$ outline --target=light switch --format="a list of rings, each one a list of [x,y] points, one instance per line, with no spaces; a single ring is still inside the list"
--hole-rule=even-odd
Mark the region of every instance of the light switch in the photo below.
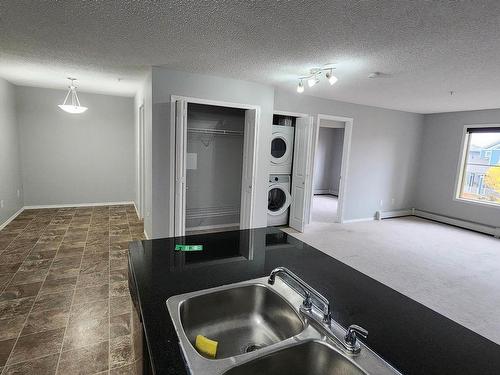
[[[191,170],[196,170],[197,168],[197,153],[187,153],[186,156],[186,169]]]

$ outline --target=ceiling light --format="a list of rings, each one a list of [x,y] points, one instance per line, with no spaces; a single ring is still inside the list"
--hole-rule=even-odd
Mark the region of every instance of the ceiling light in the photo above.
[[[304,81],[306,81],[309,88],[314,86],[319,83],[322,76],[324,74],[330,85],[334,84],[338,81],[337,77],[333,75],[333,71],[335,68],[332,63],[323,65],[323,67],[310,69],[309,74],[298,78],[299,82],[297,86],[297,93],[303,93],[305,88],[304,85]]]
[[[304,91],[304,85],[302,79],[301,79],[298,84],[297,88],[297,92],[299,93],[303,93]]]
[[[333,75],[333,69],[332,67],[325,75],[328,80],[330,84],[331,85],[335,84],[338,80],[338,78],[337,77]]]
[[[73,114],[80,114],[86,111],[88,108],[81,105],[76,92],[76,87],[74,83],[77,79],[69,77],[68,79],[71,81],[68,92],[62,105],[57,106],[64,111]],[[71,97],[70,103],[68,103],[68,99]]]
[[[315,84],[319,82],[319,79],[315,76],[317,75],[314,75],[310,77],[307,80],[307,82],[309,87],[313,87]]]

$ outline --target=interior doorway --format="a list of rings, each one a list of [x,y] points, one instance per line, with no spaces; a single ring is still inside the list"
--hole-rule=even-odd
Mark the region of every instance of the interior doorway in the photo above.
[[[331,223],[336,222],[343,223],[343,210],[346,193],[346,184],[347,170],[352,129],[352,119],[342,117],[323,115],[318,115],[315,131],[315,144],[313,155],[312,190],[309,214],[309,222]]]

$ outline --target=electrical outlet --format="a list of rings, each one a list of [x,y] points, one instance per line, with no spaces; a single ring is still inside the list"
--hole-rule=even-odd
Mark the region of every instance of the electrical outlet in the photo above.
[[[391,204],[394,205],[395,203],[395,198],[392,198],[391,200]]]
[[[0,200],[0,208],[4,208],[4,200]]]
[[[383,207],[383,200],[380,200],[379,203],[380,207]]]
[[[21,195],[20,190],[20,189],[17,189],[17,198],[20,198],[20,193]]]

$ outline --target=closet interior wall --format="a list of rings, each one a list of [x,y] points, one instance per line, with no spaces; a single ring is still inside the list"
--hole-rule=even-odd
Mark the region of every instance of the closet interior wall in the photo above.
[[[189,103],[187,117],[187,138],[186,205],[186,231],[204,230],[212,228],[229,227],[239,228],[241,199],[245,111],[240,109]]]

